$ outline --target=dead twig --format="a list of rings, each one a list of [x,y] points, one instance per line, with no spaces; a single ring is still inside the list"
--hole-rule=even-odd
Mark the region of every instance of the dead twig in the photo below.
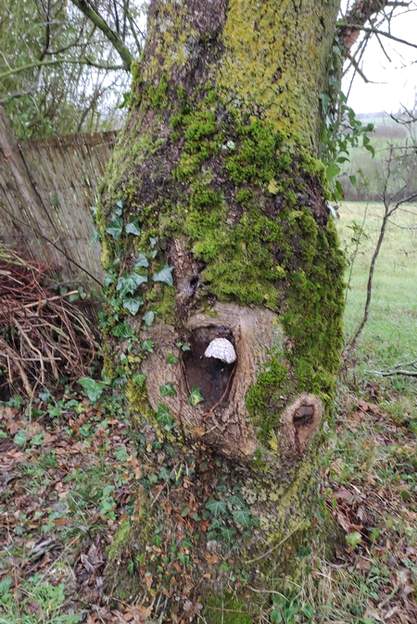
[[[63,295],[55,295],[45,284],[49,275],[45,267],[1,246],[0,247],[0,391],[6,387],[11,391],[22,391],[31,398],[38,387],[55,385],[63,377],[70,381],[87,374],[98,353],[97,334],[92,324],[80,308],[67,300],[79,291],[73,290]]]

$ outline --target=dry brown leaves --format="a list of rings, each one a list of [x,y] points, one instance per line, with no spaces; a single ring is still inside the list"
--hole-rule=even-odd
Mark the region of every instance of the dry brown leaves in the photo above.
[[[353,483],[332,483],[333,499],[329,506],[335,520],[345,535],[357,534],[361,537],[359,543],[351,545],[342,545],[336,550],[339,563],[362,574],[365,582],[380,568],[389,571],[389,577],[381,588],[379,597],[372,600],[364,616],[372,620],[389,624],[415,624],[417,620],[416,588],[417,546],[407,534],[417,526],[417,513],[412,509],[413,505],[401,495],[408,486],[396,482],[394,487],[384,475],[378,476],[378,464],[369,474],[358,474]],[[415,438],[406,430],[397,424],[375,403],[357,399],[339,419],[341,432],[346,428],[355,434],[363,436],[362,444],[364,448],[382,449],[415,447]],[[372,440],[364,434],[362,428],[369,426],[373,433]],[[339,469],[337,458],[332,466],[337,474]],[[395,473],[395,465],[387,467]],[[402,525],[409,528],[401,530]]]

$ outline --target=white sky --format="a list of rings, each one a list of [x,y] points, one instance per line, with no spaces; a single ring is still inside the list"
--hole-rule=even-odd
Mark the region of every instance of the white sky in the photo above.
[[[385,37],[381,37],[381,41],[391,61],[387,59],[376,37],[373,36],[368,45],[360,66],[369,81],[374,83],[365,83],[358,74],[355,79],[349,97],[349,103],[357,113],[367,113],[384,111],[389,113],[398,111],[402,104],[410,108],[414,106],[417,90],[417,49],[393,41]],[[411,42],[417,46],[417,10],[401,14],[392,19],[391,34]],[[346,93],[350,83],[350,76],[344,82],[344,89]],[[386,31],[388,27],[384,25],[379,28]]]

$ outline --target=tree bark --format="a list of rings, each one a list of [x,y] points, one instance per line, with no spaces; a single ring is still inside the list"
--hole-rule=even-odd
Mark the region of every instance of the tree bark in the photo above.
[[[153,1],[150,6],[147,44],[140,64],[135,67],[129,119],[109,166],[97,215],[108,287],[107,338],[107,372],[124,382],[143,472],[135,515],[123,523],[109,551],[108,577],[121,597],[139,595],[149,621],[185,622],[204,617],[206,622],[255,622],[266,614],[273,592],[281,589],[284,577],[298,574],[303,546],[310,543],[323,507],[317,495],[315,464],[329,416],[342,343],[343,259],[332,222],[328,219],[326,183],[318,152],[321,123],[320,96],[326,89],[339,1],[211,0]]]

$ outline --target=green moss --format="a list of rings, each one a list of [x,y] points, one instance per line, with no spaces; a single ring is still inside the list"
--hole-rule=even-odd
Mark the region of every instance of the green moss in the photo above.
[[[140,375],[134,375],[127,381],[125,392],[130,414],[133,421],[137,424],[139,424],[141,419],[147,414],[152,414],[149,406],[147,394],[144,382],[145,378]]]
[[[239,599],[231,594],[226,594],[223,596],[218,596],[214,595],[206,598],[203,613],[204,618],[207,624],[217,624],[221,622],[224,624],[252,624],[253,619],[248,610],[248,600]]]
[[[290,379],[288,367],[283,364],[283,354],[279,353],[272,356],[257,377],[256,383],[251,386],[246,396],[246,405],[252,417],[261,443],[266,444],[269,440],[271,430],[276,423],[279,414],[288,399],[288,395],[294,391],[294,385]]]
[[[130,542],[132,528],[129,520],[123,520],[118,528],[108,549],[108,559],[112,561],[119,560],[125,548],[129,546],[129,540]]]
[[[232,182],[239,185],[245,182],[252,182],[268,184],[277,172],[284,170],[290,165],[290,160],[285,152],[281,153],[280,148],[283,143],[283,136],[280,132],[274,131],[270,124],[258,119],[255,119],[248,124],[240,124],[239,131],[241,139],[238,149],[227,160],[225,166]]]
[[[336,17],[340,2],[332,0],[322,3],[312,0],[307,0],[295,6],[292,0],[256,3],[251,0],[230,0],[224,32],[225,53],[219,71],[217,83],[225,93],[233,93],[235,98],[249,106],[254,99],[266,118],[277,129],[290,136],[297,134],[304,145],[316,142],[318,135],[318,109],[320,93],[325,90],[327,62],[331,47]]]
[[[291,228],[293,249],[301,260],[301,268],[290,271],[291,260],[289,256],[284,263],[287,269],[284,310],[281,319],[290,345],[281,357],[272,357],[247,394],[247,407],[260,432],[260,438],[264,443],[279,421],[280,413],[292,396],[304,392],[310,392],[321,398],[325,405],[329,405],[334,392],[342,344],[342,331],[341,312],[343,308],[343,280],[344,258],[337,245],[333,224],[329,223],[326,228],[320,228],[310,214],[297,211],[290,214],[287,221]],[[287,373],[291,368],[291,378]]]
[[[159,284],[155,284],[146,294],[146,300],[148,303],[148,309],[153,310],[155,313],[158,322],[173,323],[175,319],[175,289],[171,287]]]
[[[285,277],[285,268],[275,259],[276,250],[287,248],[282,221],[264,214],[269,204],[273,213],[274,194],[268,191],[272,180],[280,179],[281,199],[284,210],[297,202],[292,180],[292,158],[296,149],[290,144],[284,144],[284,137],[267,122],[254,118],[242,118],[238,110],[229,110],[220,124],[213,110],[213,91],[210,96],[202,101],[199,108],[175,118],[175,126],[180,129],[185,140],[175,175],[178,179],[189,183],[188,204],[179,204],[174,222],[181,224],[181,230],[190,238],[194,255],[208,264],[203,276],[211,291],[220,299],[236,299],[245,304],[261,304],[274,309],[279,305],[277,283]],[[216,186],[216,169],[220,164],[227,176],[225,187],[220,191]],[[236,213],[244,213],[233,223],[228,223],[232,203],[236,204]],[[251,188],[241,187],[249,183]],[[300,174],[304,169],[300,163]]]
[[[145,97],[148,105],[154,110],[161,110],[167,105],[168,99],[168,82],[164,74],[159,80],[156,85],[150,84],[145,87],[144,97]]]

